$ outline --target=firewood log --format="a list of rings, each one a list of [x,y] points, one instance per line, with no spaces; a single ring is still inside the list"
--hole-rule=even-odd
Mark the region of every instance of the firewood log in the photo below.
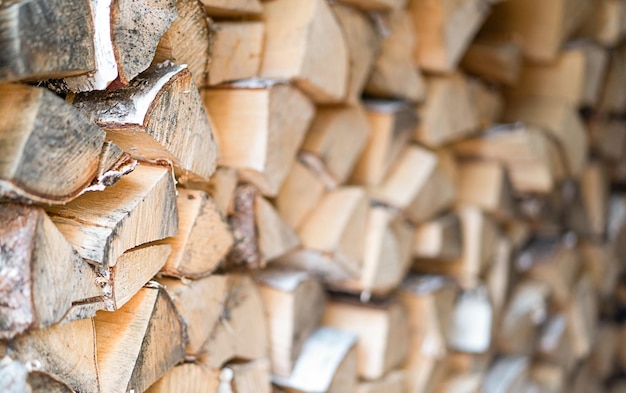
[[[506,85],[517,85],[519,78],[523,60],[520,46],[513,40],[495,35],[484,34],[479,36],[470,44],[461,61],[462,68],[471,73],[479,76],[493,82],[497,82]]]
[[[223,17],[230,17],[244,15],[256,15],[262,13],[262,6],[259,0],[201,0],[205,7],[208,14],[212,16]]]
[[[499,163],[491,161],[465,161],[460,164],[458,177],[459,181],[457,201],[461,204],[475,205],[501,219],[508,219],[515,215],[515,206],[512,193],[512,185],[508,173],[504,167]]]
[[[591,13],[583,22],[577,35],[581,37],[590,38],[602,45],[602,46],[609,47],[616,45],[624,35],[624,25],[623,21],[626,14],[626,6],[621,0],[601,0],[594,3]]]
[[[273,392],[272,386],[270,380],[270,361],[266,358],[260,358],[244,363],[238,362],[225,366],[220,373],[220,378],[219,393],[269,393]]]
[[[395,370],[390,372],[377,381],[361,381],[357,387],[356,393],[400,393],[404,392],[406,373],[401,370]]]
[[[404,9],[408,0],[339,0],[343,3],[349,4],[350,6],[364,10],[371,11],[386,11]]]
[[[170,393],[179,390],[183,390],[189,393],[218,393],[219,381],[219,376],[215,373],[208,370],[202,365],[197,363],[184,363],[174,367],[147,389],[146,393]]]
[[[412,256],[415,258],[437,260],[449,260],[459,258],[462,252],[461,226],[460,221],[456,213],[452,212],[417,225],[415,229],[412,241]]]

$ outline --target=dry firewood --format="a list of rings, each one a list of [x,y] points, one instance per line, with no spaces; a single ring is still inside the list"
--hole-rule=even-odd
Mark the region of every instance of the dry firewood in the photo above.
[[[178,224],[174,182],[169,169],[164,167],[140,165],[131,174],[124,177],[115,185],[102,192],[85,194],[64,206],[50,207],[47,210],[55,224],[83,258],[105,269],[115,265],[116,260],[125,251],[145,243],[176,235]]]
[[[96,66],[94,43],[94,24],[89,0],[70,1],[46,0],[26,1],[22,0],[7,1],[0,5],[0,17],[2,21],[0,31],[0,82],[31,81],[65,77],[83,74],[94,70]]]
[[[172,245],[172,253],[162,271],[167,275],[190,278],[195,279],[209,274],[215,270],[228,253],[233,244],[233,236],[227,223],[220,213],[214,201],[205,192],[185,189],[178,189],[177,203],[178,211],[178,234],[174,237],[166,239],[161,242]]]
[[[410,0],[408,9],[414,20],[415,30],[417,37],[417,43],[414,53],[415,62],[423,69],[434,72],[448,72],[454,70],[474,35],[488,14],[489,6],[480,0],[465,0],[452,3],[441,0]]]
[[[626,105],[626,93],[619,87],[624,85],[626,77],[626,52],[623,48],[613,51],[610,55],[609,64],[598,104],[595,108],[596,112],[605,113],[620,114],[624,112],[624,108]]]
[[[572,371],[576,363],[576,356],[573,351],[572,342],[573,338],[567,315],[559,312],[551,315],[544,321],[535,343],[531,341],[525,342],[530,345],[535,344],[534,353],[538,359],[559,365],[564,371],[568,373]]]
[[[417,225],[412,240],[412,256],[419,259],[442,260],[449,260],[459,258],[462,252],[461,227],[460,221],[456,213],[452,212]]]
[[[223,82],[254,78],[258,76],[263,52],[264,34],[265,29],[264,22],[252,21],[250,22],[215,22],[211,24],[212,36],[207,85],[212,86]]]
[[[582,172],[580,180],[580,190],[582,202],[585,210],[589,225],[584,232],[598,238],[603,238],[606,233],[608,214],[608,201],[610,189],[609,181],[607,171],[600,161],[591,161],[586,166]]]
[[[576,35],[586,38],[590,38],[605,47],[612,47],[618,44],[624,35],[624,21],[626,14],[626,4],[620,0],[602,0],[595,1],[591,10],[591,14],[585,18],[580,29]]]
[[[461,61],[461,66],[467,71],[490,81],[501,83],[507,85],[517,85],[523,62],[521,49],[515,41],[501,37],[486,35],[479,35],[469,46]]]
[[[271,393],[273,391],[270,379],[270,361],[266,358],[260,358],[244,363],[238,362],[227,365],[220,371],[220,378],[219,393]]]
[[[326,303],[326,295],[319,281],[309,274],[303,271],[270,269],[261,271],[255,276],[264,305],[270,332],[270,358],[272,366],[272,374],[284,378],[289,377],[307,339],[319,327]]]
[[[457,201],[461,204],[475,205],[501,219],[510,219],[515,213],[515,207],[512,192],[512,185],[505,167],[500,163],[492,161],[464,161],[459,165],[459,169],[458,180],[459,178]]]
[[[207,80],[210,54],[214,37],[202,3],[198,0],[176,0],[176,8],[178,17],[167,31],[160,37],[152,63],[157,64],[169,59],[177,64],[187,64],[195,85],[199,87],[205,85]]]
[[[558,365],[543,361],[535,361],[530,370],[530,376],[529,376],[531,387],[535,387],[541,389],[545,389],[550,392],[557,392],[565,390],[566,380],[565,371]]]
[[[530,361],[528,358],[516,356],[503,356],[496,359],[486,374],[482,387],[482,392],[488,393],[511,392],[518,392],[527,391],[527,380],[530,369]]]
[[[169,393],[177,391],[183,391],[187,393],[218,393],[219,381],[219,375],[215,372],[209,370],[201,364],[197,363],[185,363],[176,366],[169,371],[164,375],[147,390],[146,393]]]
[[[498,87],[486,83],[479,79],[473,78],[468,78],[470,100],[473,102],[478,119],[479,129],[487,129],[500,122],[505,105],[503,95]]]
[[[356,344],[357,338],[355,334],[349,332],[328,327],[323,327],[316,330],[304,343],[301,354],[296,363],[292,374],[287,378],[273,377],[273,383],[290,392],[297,393],[353,393],[357,385],[357,361]]]
[[[249,84],[242,83],[223,88],[203,90],[204,103],[214,122],[220,145],[220,165],[238,168],[240,178],[257,186],[264,195],[275,196],[288,173],[289,168],[304,137],[315,110],[313,104],[298,90],[288,85],[271,83]],[[244,114],[239,109],[246,107]]]
[[[208,14],[212,16],[223,17],[231,17],[245,15],[254,15],[262,13],[263,8],[259,0],[199,0],[203,3]]]
[[[98,365],[101,391],[112,392],[144,391],[170,369],[184,358],[185,353],[184,348],[185,342],[184,327],[170,298],[161,286],[153,282],[137,293],[125,306],[113,313],[100,311],[94,319],[95,324]]]
[[[54,375],[45,372],[37,371],[31,371],[28,376],[28,384],[30,387],[32,393],[76,393],[71,387]]]
[[[579,361],[587,357],[591,351],[595,341],[598,317],[598,300],[594,291],[591,279],[586,274],[582,274],[573,285],[571,298],[570,298],[565,311],[567,318],[567,327],[570,339],[569,345],[573,354],[573,358]]]
[[[361,9],[367,11],[386,11],[404,9],[407,3],[407,0],[340,0],[340,2],[348,4],[353,7]]]
[[[619,325],[612,322],[600,322],[597,333],[597,340],[590,355],[590,365],[593,371],[602,379],[608,378],[612,374],[618,348],[619,332]]]
[[[598,298],[602,301],[610,298],[615,293],[615,289],[617,285],[619,264],[616,250],[607,242],[600,243],[591,241],[582,241],[580,249],[583,259],[583,270],[591,279]]]
[[[424,81],[419,71],[414,65],[412,55],[416,42],[414,31],[413,22],[409,14],[403,10],[399,10],[390,14],[388,18],[388,35],[382,39],[380,49],[375,60],[368,80],[365,86],[364,93],[377,97],[394,99],[403,99],[414,102],[422,101],[426,94]]]
[[[278,0],[264,3],[263,15],[266,25],[266,38],[260,77],[286,79],[292,81],[318,103],[333,103],[342,102],[346,96],[349,69],[348,50],[341,30],[327,2],[322,0],[307,0],[296,3],[289,0]]]
[[[361,379],[374,380],[380,378],[389,371],[401,365],[406,357],[408,350],[406,343],[408,338],[409,328],[405,310],[401,303],[392,300],[377,304],[363,304],[355,300],[341,299],[334,299],[327,304],[323,319],[323,324],[334,328],[348,331],[357,335],[359,339],[357,344],[358,374]]]
[[[188,67],[165,62],[151,67],[134,80],[129,87],[112,91],[80,93],[71,99],[74,106],[107,132],[107,137],[133,156],[141,160],[156,162],[167,160],[174,164],[178,176],[195,180],[207,180],[214,171],[217,157],[217,146],[199,94],[194,85]]]
[[[485,283],[487,286],[491,297],[494,314],[494,326],[498,326],[501,319],[505,303],[508,299],[513,269],[512,263],[513,249],[513,245],[510,239],[502,235],[495,246],[496,248],[495,254],[485,278]]]
[[[442,382],[446,375],[447,369],[447,363],[445,359],[439,359],[417,354],[412,357],[411,363],[405,363],[404,369],[407,370],[407,392],[412,393],[433,392],[438,385]]]
[[[355,393],[401,393],[405,392],[406,376],[406,372],[399,370],[395,370],[390,372],[381,378],[375,381],[360,381]]]
[[[587,128],[589,132],[590,144],[591,150],[599,156],[605,161],[612,163],[620,160],[626,152],[626,122],[619,119],[606,116],[596,116],[586,122]]]

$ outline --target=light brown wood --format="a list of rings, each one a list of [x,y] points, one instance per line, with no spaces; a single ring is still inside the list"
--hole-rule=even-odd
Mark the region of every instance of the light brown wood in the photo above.
[[[212,35],[208,71],[207,85],[211,86],[225,82],[252,78],[258,75],[262,59],[265,28],[263,22],[215,22],[211,24]]]
[[[74,393],[75,391],[68,385],[52,374],[39,371],[31,371],[28,376],[28,384],[30,387],[32,393]]]
[[[586,123],[589,133],[591,149],[599,155],[606,161],[612,162],[619,161],[626,151],[626,123],[617,119],[612,118],[605,116],[598,116],[591,119]]]
[[[190,189],[201,190],[206,192],[210,195],[218,210],[223,216],[225,216],[232,211],[233,196],[238,183],[238,174],[236,169],[227,167],[218,167],[212,176],[209,182],[189,182],[183,186]]]
[[[404,391],[406,377],[406,373],[400,370],[396,370],[390,372],[379,380],[373,381],[360,382],[355,393],[403,393]]]
[[[335,103],[343,101],[346,95],[349,68],[348,51],[341,29],[333,15],[329,5],[324,0],[307,0],[296,3],[289,0],[278,0],[264,3],[263,17],[266,22],[266,39],[260,76],[266,78],[277,78],[290,80],[309,95],[316,103]]]
[[[229,17],[245,15],[256,15],[262,13],[262,6],[259,0],[201,0],[205,7],[207,13],[212,16],[223,17]]]
[[[312,103],[297,89],[285,84],[272,84],[258,88],[226,88],[203,90],[204,105],[214,121],[220,147],[219,165],[237,168],[242,179],[257,186],[264,195],[275,196],[287,175],[291,164],[313,117],[315,109]],[[240,112],[241,108],[246,108],[245,113]]]
[[[270,393],[273,391],[270,379],[270,361],[266,358],[262,358],[244,363],[234,363],[226,366],[221,370],[219,392],[228,393]]]
[[[511,239],[505,236],[501,236],[496,245],[496,250],[485,278],[485,282],[488,288],[494,312],[494,329],[498,329],[502,316],[505,304],[509,297],[510,287],[513,281],[513,263],[514,249]]]
[[[626,6],[621,0],[601,0],[595,2],[590,14],[585,19],[577,35],[590,38],[602,45],[606,47],[610,47],[616,45],[624,34],[623,22],[626,14]]]
[[[580,250],[583,260],[583,271],[588,274],[594,286],[595,293],[601,301],[605,301],[614,295],[617,284],[618,276],[619,262],[617,251],[611,244],[606,242],[582,241],[580,245]]]
[[[475,78],[471,78],[468,80],[469,86],[469,93],[471,102],[473,102],[478,118],[479,129],[487,129],[500,122],[505,104],[503,95],[500,89]]]
[[[505,167],[501,164],[493,161],[463,161],[459,166],[457,203],[462,204],[475,205],[501,219],[510,219],[515,213],[515,205],[512,194],[512,185]]]
[[[503,37],[485,34],[486,35],[480,35],[470,44],[461,61],[461,65],[463,69],[482,78],[507,85],[514,85],[518,83],[523,61],[522,56],[521,49],[515,41]]]
[[[459,258],[462,252],[461,227],[459,217],[453,212],[452,212],[417,225],[414,232],[412,242],[412,256],[415,258],[424,259],[447,260]]]
[[[392,301],[378,305],[372,304],[361,304],[356,301],[341,301],[334,299],[327,304],[323,319],[323,325],[348,331],[357,335],[359,339],[357,344],[358,374],[360,378],[371,380],[380,378],[389,371],[401,365],[407,355],[408,349],[406,345],[409,330],[408,323],[404,308],[400,302]]]
[[[155,162],[166,160],[173,163],[179,176],[183,182],[188,178],[195,180],[207,180],[214,171],[217,157],[217,147],[209,120],[203,108],[201,99],[186,65],[176,65],[166,62],[151,67],[143,73],[128,87],[110,92],[95,92],[81,93],[70,99],[74,105],[91,120],[107,131],[107,137],[133,156],[141,160]]]
[[[596,341],[589,359],[591,368],[596,375],[603,379],[610,377],[614,367],[619,346],[619,329],[618,325],[608,322],[601,322],[598,327],[598,330],[596,334]]]
[[[435,393],[474,393],[483,392],[482,387],[484,376],[478,372],[465,372],[461,373],[450,373],[444,377],[444,379],[439,383],[435,389]]]
[[[382,39],[379,53],[376,58],[364,90],[366,94],[376,97],[395,99],[403,99],[414,102],[422,101],[426,94],[424,81],[419,70],[413,65],[412,52],[416,42],[413,32],[413,21],[408,13],[403,10],[399,10],[390,14],[387,18],[388,35]]]
[[[178,223],[174,182],[169,168],[145,165],[140,165],[131,174],[124,177],[115,185],[102,192],[86,194],[64,206],[46,208],[52,220],[67,239],[74,247],[80,256],[104,268],[114,266],[117,259],[124,251],[148,242],[162,239],[176,234]]]
[[[580,191],[584,208],[590,225],[586,229],[587,234],[600,238],[605,235],[607,226],[608,206],[608,201],[610,190],[608,175],[604,166],[600,161],[590,161],[582,172],[580,180]]]
[[[535,387],[539,389],[543,389],[547,392],[560,392],[565,388],[566,382],[566,377],[565,372],[560,366],[545,362],[537,362],[533,364],[530,370],[531,388]]]
[[[219,379],[218,375],[206,369],[203,365],[196,363],[184,363],[173,368],[164,375],[147,390],[146,393],[169,393],[174,392],[180,389],[190,393],[218,393]]]
[[[429,393],[433,392],[436,386],[440,384],[445,376],[447,366],[445,360],[441,360],[418,354],[413,355],[409,354],[411,361],[407,361],[403,367],[406,371],[407,379],[407,392],[412,393],[420,393],[424,392]]]
[[[196,278],[207,275],[217,269],[221,261],[226,257],[234,242],[232,234],[226,221],[220,213],[214,201],[209,195],[202,191],[178,189],[177,203],[178,217],[178,234],[174,237],[162,241],[172,246],[172,253],[163,269],[164,274],[177,277]]]
[[[494,364],[490,368],[483,381],[482,391],[491,393],[502,392],[522,392],[527,391],[527,382],[529,371],[531,364],[528,358],[512,356],[505,356],[495,360]]]
[[[626,50],[621,49],[610,52],[610,57],[609,64],[602,89],[599,102],[595,109],[601,113],[621,113],[626,103],[626,95],[623,90],[618,87],[624,84],[626,69]]]
[[[291,374],[305,342],[312,333],[319,327],[326,303],[326,295],[319,281],[308,273],[302,271],[269,269],[262,271],[255,276],[265,308],[270,334],[270,356],[272,374],[287,379]]]
[[[369,11],[384,11],[404,9],[407,3],[407,0],[339,0],[353,7],[358,8]]]

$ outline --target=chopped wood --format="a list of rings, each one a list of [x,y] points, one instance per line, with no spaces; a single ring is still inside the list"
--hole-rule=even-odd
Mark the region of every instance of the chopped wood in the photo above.
[[[582,241],[580,247],[580,251],[582,254],[584,271],[590,278],[594,287],[595,292],[600,300],[604,301],[610,298],[614,294],[617,285],[619,265],[619,260],[617,256],[617,251],[608,243],[599,243],[591,241]]]
[[[471,78],[468,80],[469,86],[469,93],[471,102],[473,102],[478,117],[479,129],[487,129],[500,122],[505,105],[503,95],[498,87],[491,86],[476,78]]]
[[[208,184],[208,191],[217,207],[219,212],[224,216],[227,216],[230,211],[232,213],[234,196],[238,181],[238,174],[236,169],[225,167],[218,167],[216,171],[212,176],[210,181]]]
[[[523,392],[527,387],[527,380],[530,366],[530,362],[528,358],[515,356],[505,356],[497,359],[485,377],[482,388],[482,392],[488,393],[511,392]]]
[[[169,393],[181,389],[188,393],[218,393],[219,380],[219,376],[215,373],[208,370],[202,365],[197,363],[184,363],[174,367],[147,389],[146,393]]]
[[[521,50],[518,44],[514,41],[503,37],[485,34],[486,35],[480,35],[470,44],[461,61],[462,68],[469,72],[487,80],[504,84],[505,85],[516,85],[518,82],[523,62]]]
[[[353,7],[368,11],[384,11],[397,10],[404,9],[407,3],[407,0],[339,0],[343,3],[348,4]]]
[[[266,358],[261,358],[244,363],[234,363],[226,366],[221,370],[220,377],[220,393],[270,393],[273,391],[270,379],[270,361]]]
[[[412,257],[420,259],[443,260],[449,260],[459,258],[462,253],[461,225],[457,214],[452,212],[422,223],[416,226],[413,236],[412,243]]]
[[[591,149],[605,161],[612,163],[620,160],[626,154],[626,122],[621,120],[604,116],[599,116],[587,121],[587,127],[589,134]]]
[[[212,16],[223,17],[231,17],[245,15],[255,15],[261,13],[263,8],[259,0],[200,0],[204,5],[207,13]]]
[[[438,385],[443,382],[447,368],[446,361],[441,359],[437,359],[418,354],[412,357],[409,353],[411,360],[406,362],[403,367],[406,371],[407,379],[407,392],[412,393],[433,392]]]
[[[619,326],[610,322],[601,322],[598,327],[596,342],[593,348],[590,357],[590,365],[592,369],[601,379],[609,378],[613,370],[614,363],[619,345]]]
[[[30,387],[32,393],[74,393],[75,391],[68,385],[55,375],[49,373],[38,371],[31,371],[28,376],[28,384]]]
[[[595,109],[600,113],[609,113],[618,114],[623,112],[623,109],[626,104],[626,93],[620,88],[624,83],[626,72],[626,50],[622,49],[618,49],[610,53],[609,64],[600,96],[600,99]]]
[[[501,219],[510,219],[515,213],[515,205],[512,193],[512,185],[507,170],[502,164],[492,161],[464,161],[459,165],[458,184],[458,192],[457,203],[463,204],[475,205]]]
[[[610,189],[608,175],[604,167],[600,161],[590,161],[582,172],[580,180],[580,190],[583,204],[589,224],[585,231],[586,233],[599,238],[604,237],[607,228],[608,210],[608,200]]]
[[[390,372],[377,381],[361,381],[357,387],[356,393],[403,393],[406,379],[406,373],[401,370],[396,370]]]
[[[591,14],[586,18],[577,34],[582,37],[590,38],[602,45],[606,47],[616,46],[624,35],[624,22],[626,15],[626,4],[620,0],[601,0],[595,1],[591,10]]]
[[[489,290],[494,312],[494,326],[499,326],[502,316],[502,312],[507,301],[513,279],[511,278],[513,271],[512,261],[513,257],[513,245],[509,238],[502,235],[495,246],[496,248],[495,254],[485,278],[485,282]]]

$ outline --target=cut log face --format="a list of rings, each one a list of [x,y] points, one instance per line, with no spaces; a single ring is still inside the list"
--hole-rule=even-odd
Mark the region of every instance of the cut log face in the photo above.
[[[234,363],[226,366],[221,370],[220,377],[220,393],[270,393],[273,391],[270,379],[270,361],[266,358],[262,358],[244,363]]]
[[[259,290],[264,303],[269,326],[272,370],[272,374],[279,377],[288,378],[293,370],[294,365],[299,356],[305,342],[308,338],[319,326],[326,303],[326,295],[319,281],[306,272],[291,270],[280,270],[273,269],[260,272],[255,278],[259,284]]]
[[[194,84],[189,70],[185,65],[181,66],[166,62],[151,67],[134,80],[130,86],[110,92],[93,92],[77,94],[73,99],[73,104],[91,120],[107,131],[107,137],[133,156],[144,161],[156,162],[167,160],[174,164],[177,174],[184,182],[187,178],[206,181],[215,170],[217,155],[217,145],[214,139],[210,123],[202,104],[200,96]]]
[[[466,0],[449,3],[445,1],[410,0],[408,9],[414,20],[415,30],[417,37],[417,45],[414,52],[414,60],[421,68],[433,72],[449,72],[454,70],[468,45],[487,15],[489,8],[482,0]]]
[[[208,370],[202,365],[197,363],[186,363],[176,366],[169,371],[148,389],[145,393],[170,393],[179,390],[189,393],[218,393],[219,381],[219,376],[215,373]]]
[[[204,86],[208,75],[209,57],[213,36],[203,5],[197,0],[176,0],[176,7],[178,18],[174,20],[170,27],[160,38],[152,63],[157,64],[169,60],[177,64],[187,64],[192,76],[195,86]]]
[[[379,380],[373,381],[360,382],[355,393],[401,393],[405,392],[406,374],[403,370],[396,370],[390,372]]]
[[[274,78],[291,80],[317,103],[337,103],[345,100],[348,79],[349,65],[348,50],[341,30],[327,2],[320,0],[308,0],[295,3],[289,0],[278,0],[263,4],[263,15],[266,25],[266,39],[260,76],[266,78]]]
[[[265,28],[263,22],[216,22],[211,24],[212,36],[207,85],[212,86],[223,82],[254,78],[258,76],[262,58]]]
[[[178,16],[176,5],[176,0],[117,0],[111,2],[111,33],[114,51],[118,66],[119,82],[123,85],[129,85],[133,79],[146,70],[150,65],[153,59],[159,42],[162,36],[171,26]]]
[[[55,0],[55,1],[38,0],[36,1],[13,1],[3,4],[0,8],[1,27],[0,44],[0,79],[3,83],[15,81],[32,81],[80,75],[94,70],[96,66],[94,44],[94,24],[92,18],[90,2],[86,0],[68,2]]]
[[[174,182],[169,168],[144,165],[139,165],[133,173],[126,176],[115,185],[102,192],[86,194],[64,206],[46,208],[53,221],[82,257],[104,268],[114,266],[117,259],[124,251],[145,243],[176,235],[178,224]]]
[[[171,300],[163,288],[155,284],[143,288],[123,307],[114,313],[99,312],[95,320],[97,354],[101,391],[112,392],[144,391],[176,364],[184,359],[184,327]]]
[[[462,204],[475,205],[501,219],[510,219],[514,214],[514,202],[512,194],[512,186],[506,170],[502,164],[492,161],[464,161],[459,167],[459,174],[458,203]]]
[[[365,93],[376,97],[403,99],[414,102],[422,101],[426,93],[424,81],[419,71],[413,64],[412,53],[415,46],[415,41],[413,22],[409,14],[402,10],[390,14],[388,18],[389,34],[382,39],[380,50],[376,58],[367,83],[364,90]]]
[[[505,104],[503,95],[498,87],[488,84],[482,80],[474,78],[470,78],[468,81],[469,85],[469,93],[471,102],[473,103],[478,117],[479,129],[483,130],[491,127],[500,122]]]
[[[162,241],[172,246],[172,253],[163,269],[164,274],[177,277],[198,278],[209,274],[214,271],[229,252],[233,244],[233,236],[227,223],[220,213],[214,201],[205,192],[201,191],[182,189],[178,189],[177,203],[179,219],[178,226],[178,234],[174,237]]]
[[[448,214],[419,224],[415,229],[412,241],[412,257],[421,259],[448,260],[459,258],[462,253],[462,242],[460,221],[457,214],[453,213]]]
[[[305,342],[301,353],[289,378],[272,377],[272,382],[287,391],[297,393],[345,393],[354,392],[357,385],[357,357],[356,346],[357,336],[352,333],[328,327],[323,327],[316,330]]]
[[[260,14],[263,8],[259,0],[200,0],[205,7],[207,14],[211,16],[224,17],[230,17],[246,15],[253,15]]]
[[[262,298],[254,282],[250,277],[243,275],[227,275],[227,292],[223,309],[215,326],[209,338],[204,344],[202,349],[198,356],[199,361],[214,370],[218,370],[227,362],[234,359],[243,360],[251,360],[268,357],[269,345],[268,341],[269,335]]]
[[[227,88],[203,90],[204,105],[214,121],[220,146],[220,165],[237,168],[242,179],[257,186],[264,195],[275,196],[286,177],[315,111],[313,104],[295,88],[282,84],[272,84],[259,88]],[[240,108],[246,108],[245,115],[240,112]]]
[[[483,36],[479,35],[471,44],[462,58],[461,65],[466,71],[479,76],[490,81],[501,83],[505,85],[514,85],[518,83],[523,61],[521,49],[515,41],[496,36],[491,36],[487,34]]]
[[[358,104],[366,82],[368,78],[376,57],[380,49],[380,39],[376,30],[374,23],[368,18],[366,14],[349,6],[336,3],[331,5],[334,14],[342,30],[348,53],[348,59],[349,63],[348,74],[347,93],[345,99],[346,103],[350,105]],[[361,3],[366,3],[359,0],[355,0]]]
[[[33,371],[28,374],[28,384],[30,387],[32,393],[74,393],[75,391],[71,387],[54,375],[45,372]]]
[[[358,374],[361,379],[372,380],[381,378],[389,371],[401,365],[405,358],[408,350],[406,344],[408,337],[409,330],[404,308],[400,303],[394,301],[379,305],[357,303],[357,300],[351,302],[334,300],[329,302],[323,317],[323,325],[348,331],[357,335],[359,339],[357,344]]]

